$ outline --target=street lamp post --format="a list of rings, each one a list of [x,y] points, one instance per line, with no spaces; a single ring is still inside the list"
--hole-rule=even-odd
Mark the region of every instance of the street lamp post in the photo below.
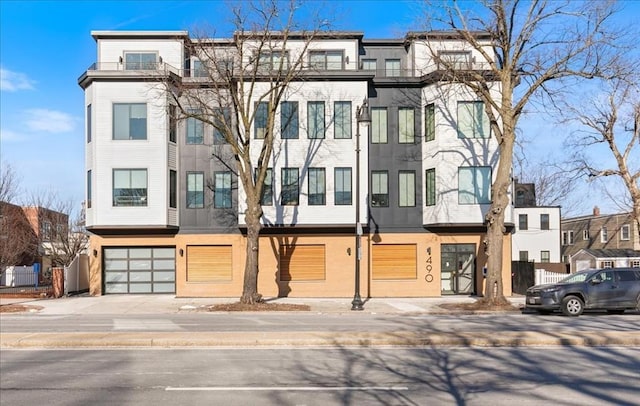
[[[360,124],[367,126],[371,123],[371,119],[369,111],[368,100],[365,98],[362,105],[356,107],[356,158],[355,181],[356,190],[355,193],[355,245],[356,249],[355,256],[355,291],[351,310],[363,310],[363,302],[360,295],[360,262],[362,254],[361,243],[361,237],[363,232],[360,220]]]

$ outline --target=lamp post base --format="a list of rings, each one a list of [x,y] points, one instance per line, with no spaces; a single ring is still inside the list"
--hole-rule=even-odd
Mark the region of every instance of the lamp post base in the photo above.
[[[352,302],[352,306],[351,310],[353,311],[357,310],[359,311],[364,310],[364,306],[363,308],[364,303],[361,298],[359,294],[356,294]]]

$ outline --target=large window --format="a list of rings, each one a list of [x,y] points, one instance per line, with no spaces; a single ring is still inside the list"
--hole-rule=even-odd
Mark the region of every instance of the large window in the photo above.
[[[204,144],[204,122],[194,117],[187,117],[187,127],[186,144]],[[196,109],[192,109],[187,112],[190,114],[198,115],[201,114],[201,111]]]
[[[376,59],[363,59],[362,62],[362,70],[368,70],[375,71],[377,68],[377,63]]]
[[[458,172],[458,200],[459,204],[487,204],[491,202],[490,190],[491,188],[491,167],[459,167]]]
[[[232,208],[232,179],[231,172],[226,171],[224,172],[214,172],[214,208]]]
[[[273,205],[273,172],[272,168],[268,168],[267,167],[261,195],[261,205],[265,206],[269,206]]]
[[[334,205],[350,205],[352,202],[352,185],[351,168],[335,168],[335,180]]]
[[[399,143],[408,143],[410,144],[415,142],[415,116],[413,108],[399,108],[398,112],[399,132]]]
[[[231,119],[231,112],[230,108],[215,108],[214,111],[215,116],[214,117],[213,136],[214,144],[218,145],[225,144],[226,140],[223,131],[227,131],[227,130],[232,128]]]
[[[157,52],[129,52],[125,54],[125,70],[152,70],[156,69],[157,63]]]
[[[146,103],[113,103],[113,140],[147,140],[147,107]]]
[[[388,177],[388,171],[371,171],[371,207],[389,207]]]
[[[299,205],[299,172],[298,168],[281,168],[281,177],[282,181],[281,190],[281,194],[280,199],[281,205]]]
[[[92,106],[90,103],[88,106],[87,104],[86,115],[86,127],[87,139],[87,143],[90,143],[92,139],[92,134],[91,130],[92,124]]]
[[[188,208],[204,208],[204,172],[187,172],[187,186],[186,199],[187,197],[186,206]]]
[[[540,262],[546,263],[550,262],[550,251],[548,251],[544,250],[546,251],[541,251]]]
[[[325,105],[323,101],[309,101],[308,104],[308,138],[313,139],[323,139],[325,136]]]
[[[490,128],[489,119],[486,113],[483,102],[476,101],[472,102],[458,102],[458,138],[490,138]]]
[[[425,141],[433,141],[435,138],[435,105],[432,103],[425,106]]]
[[[425,174],[426,184],[426,206],[432,206],[436,204],[436,185],[435,168],[431,168],[426,170]]]
[[[113,169],[113,206],[119,207],[122,206],[148,206],[147,193],[147,169]]]
[[[571,229],[570,231],[566,231],[562,233],[562,245],[573,245],[574,243],[574,233]]]
[[[255,103],[255,107],[254,128],[254,137],[257,139],[264,139],[266,135],[267,126],[268,110],[268,102],[261,102]]]
[[[343,70],[343,50],[336,51],[318,50],[315,51],[310,51],[309,55],[310,65],[311,69],[322,70]]]
[[[92,171],[88,169],[87,174],[87,187],[86,194],[87,192],[86,200],[87,198],[86,205],[87,208],[91,208],[92,202]]]
[[[269,51],[271,52],[262,51],[259,57],[259,66],[261,70],[288,70],[288,52],[278,51]]]
[[[385,75],[388,77],[397,77],[401,76],[401,72],[400,59],[389,59],[385,60]]]
[[[373,144],[384,143],[388,142],[387,132],[388,128],[387,119],[387,109],[382,107],[375,107],[371,109],[372,120],[371,129],[371,141]]]
[[[540,214],[540,226],[541,230],[548,230],[550,229],[550,225],[549,214]]]
[[[519,251],[519,261],[526,262],[528,262],[528,251]]]
[[[528,215],[526,214],[519,214],[519,230],[528,230]]]
[[[309,168],[308,173],[308,205],[326,205],[326,179],[325,168]]]
[[[281,103],[281,139],[295,139],[299,138],[299,126],[298,105],[297,101],[289,102],[291,101],[286,101]]]
[[[172,208],[177,208],[177,172],[174,170],[169,170],[169,207]]]
[[[193,62],[192,77],[207,77],[208,75],[207,69],[203,62],[199,60],[194,60]]]
[[[339,139],[351,139],[351,101],[336,101],[334,104],[334,138]]]
[[[415,206],[415,171],[399,171],[398,184],[399,207],[411,207]]]

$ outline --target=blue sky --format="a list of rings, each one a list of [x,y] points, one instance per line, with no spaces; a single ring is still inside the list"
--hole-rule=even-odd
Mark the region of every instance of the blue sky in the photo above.
[[[96,60],[96,45],[90,34],[91,30],[187,30],[204,25],[226,27],[226,5],[224,1],[30,1],[0,0],[0,66],[2,70],[2,88],[0,94],[0,159],[14,168],[24,191],[35,192],[52,190],[65,199],[72,199],[80,204],[84,194],[84,176],[83,93],[76,80]],[[341,2],[327,2],[337,7],[332,18],[336,29],[365,32],[365,38],[384,38],[401,37],[406,31],[423,29],[415,22],[418,15],[416,3],[412,1],[346,0]],[[542,133],[548,132],[540,122],[534,120],[526,131]],[[629,3],[637,18],[640,13],[638,4]],[[607,207],[604,196],[600,207]]]

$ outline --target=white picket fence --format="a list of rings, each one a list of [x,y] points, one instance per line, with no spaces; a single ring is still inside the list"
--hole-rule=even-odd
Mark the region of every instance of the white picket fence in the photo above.
[[[548,284],[556,283],[561,280],[568,276],[567,274],[563,273],[550,272],[543,269],[535,269],[535,285]]]
[[[33,266],[11,266],[6,268],[0,279],[0,285],[10,287],[35,286],[37,280],[38,274],[33,271]]]

